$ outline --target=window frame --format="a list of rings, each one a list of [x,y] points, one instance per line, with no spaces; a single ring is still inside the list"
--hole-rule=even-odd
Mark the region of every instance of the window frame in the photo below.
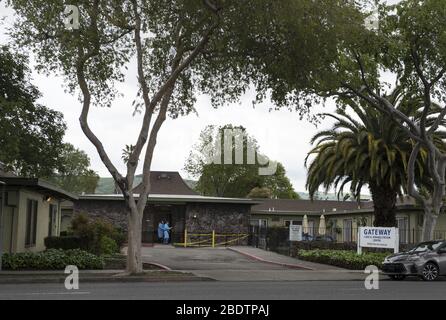
[[[37,200],[28,198],[27,200],[26,213],[26,222],[25,243],[25,247],[27,248],[34,247],[36,246],[37,234],[37,228],[38,210],[38,206],[39,204]]]

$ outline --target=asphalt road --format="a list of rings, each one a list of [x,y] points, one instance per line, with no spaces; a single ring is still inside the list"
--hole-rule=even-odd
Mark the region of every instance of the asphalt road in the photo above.
[[[432,283],[428,283],[421,281],[405,281],[401,282],[381,281],[379,290],[366,290],[362,281],[319,281],[273,282],[192,282],[170,283],[97,283],[93,284],[81,283],[78,291],[67,291],[62,284],[33,284],[11,285],[0,285],[0,299],[122,299],[176,300],[207,300],[211,299],[226,300],[257,300],[264,299],[268,300],[335,299],[383,299],[387,300],[406,299],[446,299],[446,281],[439,281]]]

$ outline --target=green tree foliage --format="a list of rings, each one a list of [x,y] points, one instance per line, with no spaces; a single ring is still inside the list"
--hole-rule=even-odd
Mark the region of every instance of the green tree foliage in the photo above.
[[[253,84],[258,90],[258,100],[262,100],[272,87],[273,99],[287,89],[276,81],[277,75],[268,73],[270,62],[281,60],[301,67],[302,72],[290,76],[304,82],[309,73],[322,71],[337,55],[337,22],[349,25],[343,14],[349,14],[350,4],[339,1],[287,0],[281,1],[259,0],[206,0],[202,1],[186,0],[167,1],[151,0],[114,0],[74,1],[69,4],[78,6],[80,14],[80,25],[78,30],[68,30],[62,21],[65,3],[58,0],[34,0],[31,6],[28,0],[6,0],[15,10],[18,18],[11,31],[20,48],[32,49],[36,56],[39,70],[50,73],[57,72],[63,76],[70,92],[81,93],[82,109],[80,120],[83,132],[96,148],[102,160],[124,195],[129,211],[129,230],[128,268],[131,273],[142,272],[140,237],[142,218],[150,188],[149,175],[158,133],[168,114],[174,118],[192,111],[198,93],[210,94],[213,106],[237,100]],[[100,140],[89,126],[88,119],[89,110],[94,105],[110,105],[117,93],[116,83],[125,79],[125,67],[134,62],[139,87],[135,92],[136,99],[132,109],[143,114],[139,134],[132,153],[127,157],[127,171],[124,175],[112,161]],[[143,165],[143,189],[137,203],[131,192],[138,164]],[[284,45],[286,39],[291,39],[300,46],[291,60],[284,53],[290,49]],[[299,28],[284,28],[290,19],[300,21]]]
[[[66,127],[61,113],[50,109],[35,102],[41,95],[37,88],[30,82],[30,73],[25,56],[13,53],[4,46],[0,51],[0,161],[5,164],[6,169],[15,173],[20,176],[46,178],[68,191],[77,192],[94,192],[98,178],[95,172],[89,169],[90,159],[84,152],[67,143],[63,143]]]
[[[246,128],[227,125],[218,127],[210,125],[201,132],[199,141],[194,147],[186,161],[185,170],[192,176],[198,178],[196,189],[204,195],[227,197],[245,197],[255,188],[266,188],[270,190],[271,197],[276,198],[297,199],[299,196],[294,190],[282,164],[277,163],[277,169],[273,175],[259,175],[259,168],[262,167],[257,160],[252,165],[248,161],[248,145],[257,152],[257,157],[266,157],[259,153],[259,148],[256,140],[246,132]],[[225,163],[225,154],[224,150],[225,142],[225,130],[229,130],[233,133],[233,137],[230,150],[232,159],[229,163]],[[244,143],[239,150],[243,156],[240,162],[236,162],[237,152],[236,148],[237,146],[236,140]],[[215,155],[220,159],[219,163],[212,162]]]
[[[271,190],[265,187],[259,188],[261,187],[256,187],[252,189],[247,196],[249,198],[258,199],[262,198],[267,199],[271,198],[272,192],[271,194]]]
[[[51,176],[47,178],[50,182],[53,182],[68,191],[80,194],[81,193],[94,193],[96,189],[99,178],[98,174],[94,171],[90,169],[90,160],[87,154],[83,151],[76,148],[72,145],[66,142],[60,155],[61,165],[56,175]]]
[[[309,152],[308,158],[312,158],[308,168],[307,187],[312,198],[321,185],[327,190],[333,187],[342,193],[345,185],[350,184],[350,189],[355,198],[360,199],[361,188],[368,185],[374,202],[375,226],[396,226],[396,199],[407,187],[407,171],[408,161],[413,148],[414,142],[407,133],[391,118],[384,115],[379,111],[364,103],[360,103],[351,99],[344,108],[337,110],[336,114],[324,114],[328,117],[336,120],[332,128],[317,133],[311,141],[317,145]],[[412,97],[404,96],[401,91],[397,89],[387,98],[400,111],[412,118],[417,119],[422,116],[418,109],[418,99]],[[424,149],[420,154],[416,169],[419,184],[423,182],[421,178],[425,174],[427,153]],[[440,131],[437,136],[438,145],[444,144],[441,139],[446,137],[446,133]]]
[[[4,163],[7,169],[19,175],[24,176],[42,177],[51,175],[60,164],[59,155],[64,147],[62,142],[66,127],[61,113],[49,109],[35,102],[40,96],[38,89],[30,83],[30,71],[27,66],[27,61],[25,57],[3,47],[0,52],[0,161]]]

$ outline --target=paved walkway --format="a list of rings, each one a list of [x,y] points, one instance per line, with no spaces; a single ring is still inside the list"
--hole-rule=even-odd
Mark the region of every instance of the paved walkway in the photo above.
[[[274,252],[248,246],[238,246],[227,248],[230,250],[241,254],[247,257],[258,261],[265,262],[271,264],[280,265],[285,267],[299,269],[320,271],[327,270],[345,270],[345,269],[333,266],[321,264],[310,262],[287,256],[279,254]]]

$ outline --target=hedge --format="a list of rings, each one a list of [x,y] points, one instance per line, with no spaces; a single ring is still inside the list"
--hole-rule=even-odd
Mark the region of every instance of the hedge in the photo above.
[[[336,266],[348,269],[355,270],[363,270],[370,265],[374,265],[381,269],[384,258],[390,254],[388,253],[364,253],[360,255],[353,251],[339,250],[323,250],[317,249],[315,250],[299,250],[298,257],[303,260]]]
[[[68,265],[72,265],[76,266],[80,269],[104,269],[104,258],[78,249],[69,250],[55,249],[50,249],[45,251],[36,253],[29,252],[8,254],[3,254],[2,265],[4,270],[64,270]]]
[[[44,243],[46,248],[49,249],[64,249],[62,250],[78,249],[87,250],[88,248],[88,239],[79,237],[77,236],[59,236],[61,237],[51,236],[53,237],[48,237],[44,239]]]
[[[304,241],[293,243],[290,251],[291,255],[297,257],[301,250],[317,250],[315,249],[324,250],[333,250],[352,251],[357,252],[357,242],[348,242],[340,243],[325,241]],[[389,255],[393,253],[393,250],[386,249],[380,248],[363,248],[363,252],[370,253],[381,253]],[[412,245],[400,244],[400,251],[403,252],[408,250],[412,248]]]

